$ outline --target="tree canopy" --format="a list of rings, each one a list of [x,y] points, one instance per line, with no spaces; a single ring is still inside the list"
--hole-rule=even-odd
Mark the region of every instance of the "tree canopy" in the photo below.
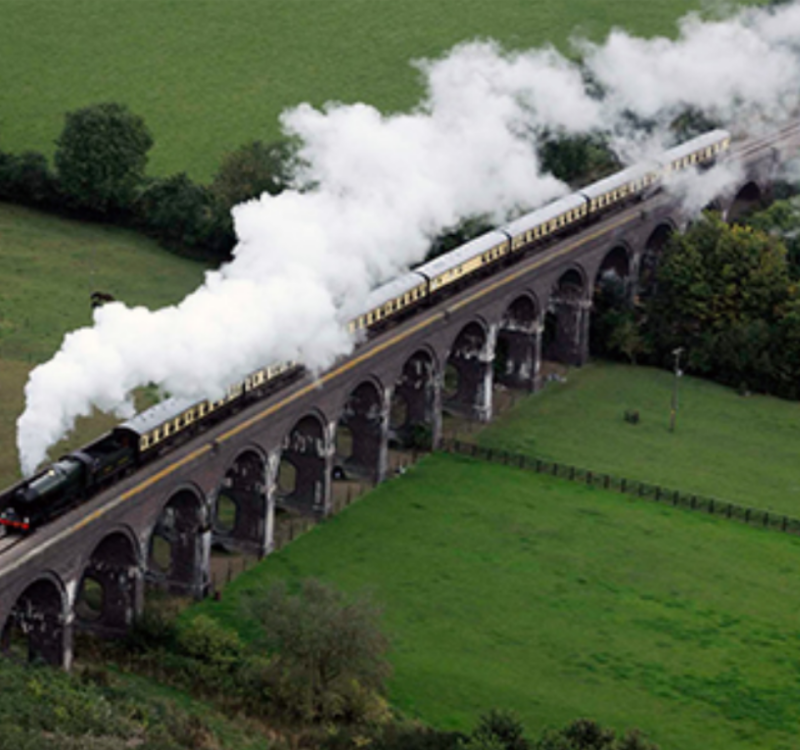
[[[66,114],[64,128],[56,144],[55,162],[59,181],[63,191],[81,207],[100,213],[112,212],[129,206],[136,190],[144,176],[148,150],[153,146],[153,139],[142,118],[130,112],[126,106],[116,103],[99,103]]]

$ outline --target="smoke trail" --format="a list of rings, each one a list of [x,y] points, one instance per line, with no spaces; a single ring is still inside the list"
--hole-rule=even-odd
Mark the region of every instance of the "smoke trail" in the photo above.
[[[507,55],[494,43],[462,44],[441,60],[416,63],[426,82],[426,96],[414,112],[386,117],[368,105],[328,106],[322,112],[303,104],[281,117],[284,131],[302,142],[296,189],[243,204],[233,211],[238,242],[232,262],[207,275],[204,284],[180,304],[154,312],[113,303],[95,311],[94,325],[68,334],[55,358],[33,370],[26,388],[26,409],[18,421],[18,441],[23,473],[30,473],[45,457],[47,448],[70,430],[76,417],[88,414],[92,407],[130,414],[130,390],[152,381],[173,394],[197,398],[214,396],[246,372],[275,360],[300,359],[313,368],[324,368],[352,346],[340,324],[360,305],[371,288],[423,258],[432,236],[468,215],[487,214],[500,223],[511,213],[543,203],[566,191],[566,186],[541,172],[534,144],[544,131],[572,133],[603,131],[613,135],[623,154],[641,139],[631,128],[631,114],[660,126],[649,134],[646,147],[661,146],[670,120],[682,107],[693,106],[725,124],[782,119],[797,103],[799,7],[794,3],[774,13],[748,10],[726,21],[705,24],[693,15],[682,21],[678,40],[641,40],[615,30],[603,45],[576,42],[586,61],[583,69],[551,48]],[[587,78],[604,93],[600,96],[586,85]]]

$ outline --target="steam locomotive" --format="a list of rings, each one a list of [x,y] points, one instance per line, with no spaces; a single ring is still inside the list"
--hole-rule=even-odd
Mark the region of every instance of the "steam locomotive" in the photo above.
[[[348,323],[349,331],[357,336],[374,333],[407,316],[420,307],[433,304],[476,279],[497,271],[503,264],[519,259],[598,218],[654,194],[672,174],[696,167],[706,168],[730,148],[731,134],[724,130],[714,130],[664,152],[659,158],[629,167],[474,239],[448,253],[422,265],[370,293],[364,311]],[[300,363],[290,362],[262,368],[231,387],[220,400],[195,402],[171,397],[120,425],[96,441],[68,455],[0,496],[0,524],[11,532],[26,533],[119,480],[127,474],[241,408],[281,388],[304,372]]]

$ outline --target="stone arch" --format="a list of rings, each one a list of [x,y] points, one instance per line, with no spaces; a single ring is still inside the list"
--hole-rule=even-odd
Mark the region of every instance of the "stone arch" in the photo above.
[[[500,384],[511,387],[535,389],[541,354],[541,309],[535,294],[526,290],[518,294],[508,305],[501,318],[498,329],[494,361],[494,377]]]
[[[436,354],[427,347],[423,347],[416,350],[405,362],[393,388],[389,414],[389,424],[388,437],[391,445],[401,448],[416,448],[427,449],[437,444],[441,425],[441,413],[440,409],[441,391],[440,367]]]
[[[636,286],[637,297],[646,298],[652,295],[656,288],[657,269],[665,247],[670,238],[676,230],[676,226],[671,221],[662,221],[651,232],[644,246],[639,265],[638,280]]]
[[[133,623],[141,606],[142,588],[142,575],[141,554],[136,537],[128,527],[123,527],[109,531],[95,547],[85,564],[78,587],[74,610],[80,628],[104,634],[117,634],[126,632]]]
[[[234,548],[259,554],[264,547],[267,531],[268,459],[260,447],[253,445],[246,445],[238,452],[226,471],[220,485],[215,494],[212,512],[212,538],[214,543],[226,548]]]
[[[163,508],[150,535],[148,547],[147,575],[150,580],[174,592],[202,597],[206,592],[208,585],[210,528],[203,494],[194,484],[185,484],[173,490]]]
[[[548,301],[543,338],[543,353],[545,359],[568,365],[580,366],[586,361],[588,353],[588,327],[590,302],[589,295],[589,285],[586,273],[582,267],[574,265],[563,271],[553,285]]]
[[[370,378],[358,384],[354,390],[350,392],[341,411],[337,424],[335,446],[334,475],[343,478],[350,475],[366,477],[378,482],[385,472],[387,443],[386,438],[387,419],[384,388],[376,379]]]
[[[30,661],[41,660],[54,666],[70,667],[72,654],[72,632],[68,615],[66,590],[63,583],[57,575],[47,572],[29,584],[17,598],[4,624],[0,638],[0,647],[4,653],[19,657],[23,656]],[[17,653],[18,648],[24,653]]]
[[[752,212],[759,209],[764,203],[765,197],[764,192],[756,181],[749,181],[742,186],[736,194],[727,211],[726,218],[729,223],[734,223],[743,218]]]
[[[300,418],[286,435],[283,440],[277,480],[277,504],[307,515],[326,513],[329,505],[330,485],[330,471],[328,467],[330,454],[325,417],[315,410]]]
[[[444,369],[442,399],[444,408],[449,412],[487,422],[491,417],[492,376],[492,364],[494,356],[494,343],[490,328],[483,318],[475,317],[461,328],[450,349]]]

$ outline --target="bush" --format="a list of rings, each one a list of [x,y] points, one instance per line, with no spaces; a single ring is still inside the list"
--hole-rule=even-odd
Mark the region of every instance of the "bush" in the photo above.
[[[211,190],[226,209],[248,200],[256,198],[265,193],[276,195],[287,187],[292,171],[293,150],[288,142],[282,141],[270,144],[255,141],[244,145],[226,155],[211,185]]]
[[[56,179],[50,169],[46,158],[38,152],[28,151],[18,156],[0,152],[0,199],[32,206],[43,207],[56,206],[60,200]]]
[[[165,178],[149,180],[136,199],[134,210],[138,224],[147,233],[155,237],[169,248],[185,252],[190,250],[219,259],[227,259],[235,243],[232,225],[228,212],[208,188],[193,183],[186,174],[182,173]]]
[[[524,735],[524,727],[520,719],[511,711],[493,709],[481,717],[477,726],[473,733],[473,737],[492,738],[498,741],[504,750],[528,750],[530,744]]]
[[[226,669],[231,669],[241,659],[242,645],[237,633],[226,629],[209,616],[201,614],[178,627],[176,642],[178,650],[188,656],[205,663]]]
[[[305,721],[334,721],[356,722],[374,720],[386,711],[381,698],[390,669],[385,657],[388,645],[379,627],[379,611],[363,598],[350,600],[331,587],[314,580],[307,580],[297,596],[290,596],[284,583],[276,584],[264,594],[252,595],[245,605],[263,628],[261,642],[273,659],[261,665],[262,690],[269,694],[274,708],[286,716]]]

